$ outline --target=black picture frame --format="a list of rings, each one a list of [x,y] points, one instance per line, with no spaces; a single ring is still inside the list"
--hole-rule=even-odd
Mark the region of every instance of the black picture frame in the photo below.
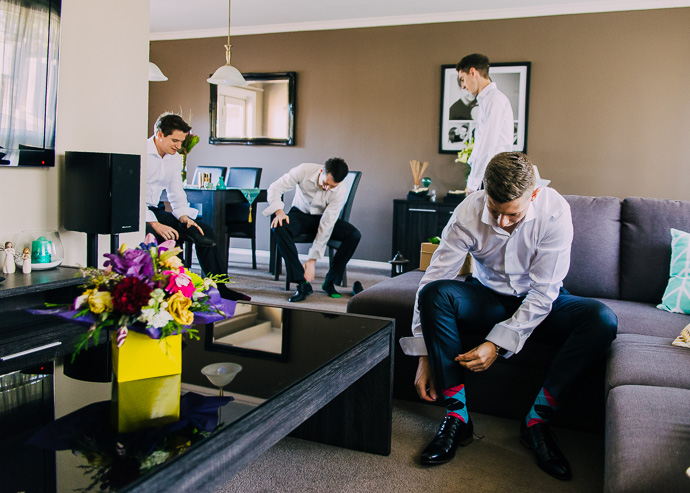
[[[439,139],[439,153],[446,154],[456,154],[464,149],[476,126],[476,120],[477,112],[476,99],[461,89],[458,83],[458,73],[455,68],[456,64],[441,65],[441,87],[440,110]],[[528,115],[531,62],[508,62],[506,63],[492,63],[489,70],[490,77],[511,102],[515,118],[514,151],[527,152]]]

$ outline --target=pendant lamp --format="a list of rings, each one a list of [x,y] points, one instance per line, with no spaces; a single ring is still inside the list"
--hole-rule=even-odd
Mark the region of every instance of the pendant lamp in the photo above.
[[[149,61],[148,81],[167,81],[168,79],[162,72],[159,67],[155,64]]]
[[[220,67],[215,72],[207,81],[212,84],[222,84],[232,86],[246,86],[247,82],[246,81],[238,69],[232,66],[230,62],[231,58],[230,29],[231,0],[228,0],[228,41],[225,46],[226,52],[226,65]]]

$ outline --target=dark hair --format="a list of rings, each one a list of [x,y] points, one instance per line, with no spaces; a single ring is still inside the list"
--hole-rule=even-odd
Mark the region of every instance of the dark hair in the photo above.
[[[489,66],[490,68],[489,58],[481,54],[476,53],[465,56],[461,60],[456,66],[456,70],[459,72],[469,73],[470,69],[473,68],[484,78],[489,79]]]
[[[519,152],[504,152],[496,155],[490,160],[485,171],[484,182],[487,195],[497,202],[503,204],[522,197],[525,193],[534,189],[536,182],[536,178],[533,164],[526,154]]]
[[[183,118],[176,114],[172,113],[164,113],[159,116],[154,126],[154,133],[162,132],[164,137],[170,135],[176,130],[186,133],[190,132],[191,127]]]
[[[339,183],[343,181],[347,175],[349,171],[348,166],[345,161],[341,158],[337,157],[329,158],[325,163],[324,168],[325,174],[330,174],[335,182]]]

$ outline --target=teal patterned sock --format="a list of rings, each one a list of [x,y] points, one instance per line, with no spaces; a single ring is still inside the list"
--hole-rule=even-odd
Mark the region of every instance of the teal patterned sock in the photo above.
[[[535,424],[548,422],[555,412],[560,406],[560,404],[546,389],[542,387],[533,405],[525,419],[527,427],[533,426]]]
[[[467,410],[464,385],[462,383],[461,385],[442,390],[445,405],[447,410],[447,414],[458,418],[465,423],[467,423],[469,418]]]

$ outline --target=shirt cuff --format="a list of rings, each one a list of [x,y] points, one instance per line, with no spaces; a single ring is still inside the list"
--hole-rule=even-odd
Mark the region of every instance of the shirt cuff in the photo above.
[[[426,356],[428,355],[426,347],[424,341],[423,337],[415,336],[401,338],[399,341],[404,354],[408,356]]]
[[[189,207],[182,207],[184,208],[177,209],[172,212],[174,216],[175,217],[179,220],[181,216],[187,215],[190,219],[194,220],[197,218],[198,212],[196,209]]]
[[[515,331],[500,325],[495,325],[486,337],[487,340],[504,349],[508,352],[506,356],[512,355],[518,351],[520,346],[520,335]]]

